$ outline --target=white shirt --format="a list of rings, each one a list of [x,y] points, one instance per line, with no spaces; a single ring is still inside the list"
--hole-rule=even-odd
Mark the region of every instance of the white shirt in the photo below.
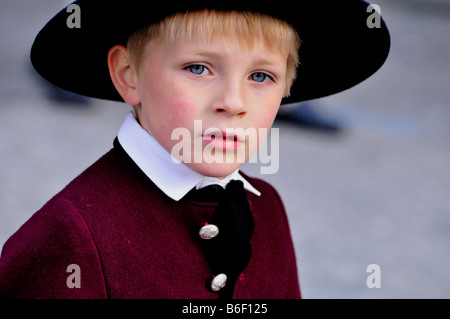
[[[145,174],[151,179],[154,184],[168,196],[176,201],[180,200],[183,197],[194,187],[198,189],[213,184],[217,184],[223,187],[231,180],[239,180],[243,182],[245,189],[259,196],[261,195],[237,170],[223,179],[212,177],[204,176],[194,171],[183,163],[178,163],[173,160],[172,155],[161,146],[148,132],[144,130],[136,120],[132,112],[127,115],[118,133],[118,140],[125,151]]]

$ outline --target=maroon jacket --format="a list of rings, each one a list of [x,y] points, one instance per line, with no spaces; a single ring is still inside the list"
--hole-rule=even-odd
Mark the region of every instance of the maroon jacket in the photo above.
[[[185,199],[174,201],[161,192],[127,156],[116,148],[106,154],[73,181],[35,214],[5,243],[0,260],[0,298],[187,298],[198,299],[218,298],[219,294],[213,291],[206,285],[212,274],[204,253],[197,240],[198,231],[214,214],[216,204],[196,202]],[[261,180],[246,177],[252,185],[262,193],[259,197],[247,191],[256,227],[252,239],[252,255],[249,264],[236,283],[233,298],[300,298],[295,255],[285,211],[279,196],[273,187]],[[68,288],[67,281],[74,271],[66,267],[78,264],[81,287]]]

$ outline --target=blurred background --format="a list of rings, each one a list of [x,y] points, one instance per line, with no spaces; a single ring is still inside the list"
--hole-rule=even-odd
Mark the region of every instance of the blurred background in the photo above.
[[[373,76],[361,85],[340,94],[301,105],[278,119],[274,126],[280,129],[280,167],[277,174],[259,176],[275,185],[285,202],[297,255],[301,288],[304,298],[450,298],[450,59],[450,0],[375,0],[391,32],[392,50],[386,64]],[[0,0],[0,247],[28,218],[75,177],[112,147],[112,142],[129,108],[124,104],[72,96],[54,89],[34,72],[29,61],[29,51],[35,35],[53,15],[70,2],[66,0]],[[369,264],[379,264],[381,272],[381,287],[369,289],[366,284]],[[254,177],[259,175],[258,164],[246,164],[243,170]]]

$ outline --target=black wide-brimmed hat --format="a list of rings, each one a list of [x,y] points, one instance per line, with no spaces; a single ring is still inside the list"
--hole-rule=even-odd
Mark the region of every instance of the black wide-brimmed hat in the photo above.
[[[177,12],[185,12],[205,9],[245,11],[254,11],[285,20],[296,29],[302,42],[300,50],[300,66],[289,98],[284,99],[283,103],[298,102],[326,96],[345,90],[363,81],[377,71],[384,63],[388,55],[390,47],[390,37],[386,25],[376,11],[365,2],[360,0],[348,0],[342,1],[330,0],[262,1],[241,1],[187,0],[180,2],[158,2],[143,0],[79,0],[74,2],[78,10],[64,9],[48,22],[37,36],[31,50],[31,60],[34,67],[43,78],[63,89],[90,97],[119,101],[123,101],[111,81],[107,64],[107,55],[110,48],[117,44],[125,45],[129,36],[135,31],[150,24],[161,21],[166,17]],[[79,24],[72,25],[72,20],[77,18]]]

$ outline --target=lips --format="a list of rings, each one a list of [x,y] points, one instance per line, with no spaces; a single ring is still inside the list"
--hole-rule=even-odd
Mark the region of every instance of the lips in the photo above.
[[[226,150],[234,150],[238,148],[243,142],[243,138],[233,130],[227,129],[226,131],[218,130],[212,129],[214,130],[206,130],[202,136],[202,141],[203,139],[204,144],[209,145],[215,148]]]

